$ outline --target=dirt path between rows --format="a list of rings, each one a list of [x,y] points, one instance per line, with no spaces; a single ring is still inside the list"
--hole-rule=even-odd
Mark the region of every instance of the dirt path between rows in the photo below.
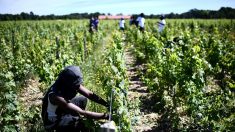
[[[154,132],[157,124],[157,120],[158,120],[160,116],[156,113],[154,113],[152,106],[154,106],[153,101],[151,101],[151,94],[149,93],[148,92],[147,88],[140,79],[140,78],[137,74],[138,71],[141,71],[141,68],[144,66],[136,64],[136,61],[134,57],[131,53],[130,48],[127,48],[125,51],[125,57],[127,69],[127,73],[130,81],[129,90],[128,96],[129,102],[135,102],[140,101],[138,108],[135,108],[140,110],[140,114],[136,116],[138,116],[136,124],[133,127],[133,131],[136,132]]]

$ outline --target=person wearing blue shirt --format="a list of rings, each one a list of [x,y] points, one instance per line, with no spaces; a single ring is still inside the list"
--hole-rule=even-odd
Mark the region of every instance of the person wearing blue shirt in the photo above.
[[[95,17],[94,22],[94,28],[97,32],[98,31],[98,27],[99,21],[98,17]]]

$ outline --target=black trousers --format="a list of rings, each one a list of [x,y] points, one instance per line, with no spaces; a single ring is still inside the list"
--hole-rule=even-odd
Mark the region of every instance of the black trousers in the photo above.
[[[63,116],[62,116],[61,120],[58,125],[56,129],[56,132],[75,132],[86,131],[85,125],[84,125],[79,116],[74,116],[78,114],[74,113],[70,113],[72,114],[67,114]],[[70,101],[70,102],[76,105],[82,109],[85,110],[87,103],[87,98],[83,96],[79,96],[74,98]]]

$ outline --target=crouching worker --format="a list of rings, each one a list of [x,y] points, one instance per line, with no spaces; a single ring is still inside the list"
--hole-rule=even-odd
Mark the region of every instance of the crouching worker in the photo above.
[[[82,85],[83,80],[81,72],[79,66],[69,66],[62,70],[57,79],[53,85],[49,89],[45,95],[43,99],[42,110],[42,117],[45,129],[49,131],[51,130],[62,131],[77,131],[82,130],[86,131],[83,124],[79,120],[83,117],[95,119],[108,119],[109,115],[104,113],[100,113],[88,111],[85,110],[87,102],[87,98],[108,108],[108,103],[100,97],[87,89]],[[79,93],[84,96],[77,97],[76,94]]]

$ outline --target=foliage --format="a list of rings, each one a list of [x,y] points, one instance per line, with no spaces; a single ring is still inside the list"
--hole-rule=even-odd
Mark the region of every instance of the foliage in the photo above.
[[[234,82],[234,70],[230,69],[234,66],[234,40],[223,33],[228,32],[232,33],[233,27],[231,27],[227,30],[220,29],[219,31],[220,25],[215,26],[210,24],[199,27],[197,23],[193,21],[188,25],[184,25],[184,28],[180,28],[180,25],[176,24],[171,25],[171,28],[166,28],[164,32],[160,34],[159,33],[145,32],[132,41],[136,47],[134,51],[138,62],[143,64],[146,66],[144,71],[139,72],[141,75],[143,80],[148,87],[149,90],[160,97],[159,103],[162,105],[164,110],[168,111],[165,116],[171,121],[168,130],[189,130],[206,131],[232,129],[228,124],[221,124],[221,120],[226,120],[234,114],[234,94],[232,89]],[[186,122],[185,123],[181,116],[183,114],[191,119]],[[218,83],[211,85],[216,79]],[[210,30],[204,30],[208,28]],[[132,37],[136,35],[135,33]],[[211,80],[207,78],[212,78]]]
[[[195,130],[196,131],[221,131],[234,130],[234,109],[234,90],[235,82],[234,77],[235,73],[234,44],[235,25],[233,21],[225,20],[169,20],[165,29],[162,33],[158,33],[155,27],[156,20],[152,20],[146,21],[146,32],[141,32],[135,27],[129,25],[124,33],[125,39],[115,26],[116,21],[103,21],[98,32],[90,34],[87,27],[88,21],[83,20],[79,21],[32,21],[0,22],[0,69],[2,70],[0,74],[0,112],[1,116],[0,123],[0,131],[40,131],[40,107],[32,107],[27,113],[22,113],[22,102],[19,101],[19,96],[28,74],[32,73],[40,78],[40,83],[43,83],[42,93],[51,85],[62,68],[68,65],[80,65],[84,72],[85,84],[104,97],[109,97],[107,100],[111,101],[109,96],[113,91],[113,119],[117,125],[120,131],[131,131],[132,118],[132,114],[128,107],[127,96],[129,86],[124,57],[124,50],[125,44],[134,44],[133,53],[137,59],[137,63],[142,64],[144,68],[144,71],[139,70],[139,74],[151,93],[156,96],[157,103],[156,104],[157,112],[169,120],[170,126],[166,129],[174,131],[180,130],[185,131]],[[101,112],[105,111],[103,107],[91,104],[89,110]],[[91,121],[86,121],[87,124],[91,123],[96,126],[97,124]],[[39,125],[35,125],[34,122],[39,122]]]

